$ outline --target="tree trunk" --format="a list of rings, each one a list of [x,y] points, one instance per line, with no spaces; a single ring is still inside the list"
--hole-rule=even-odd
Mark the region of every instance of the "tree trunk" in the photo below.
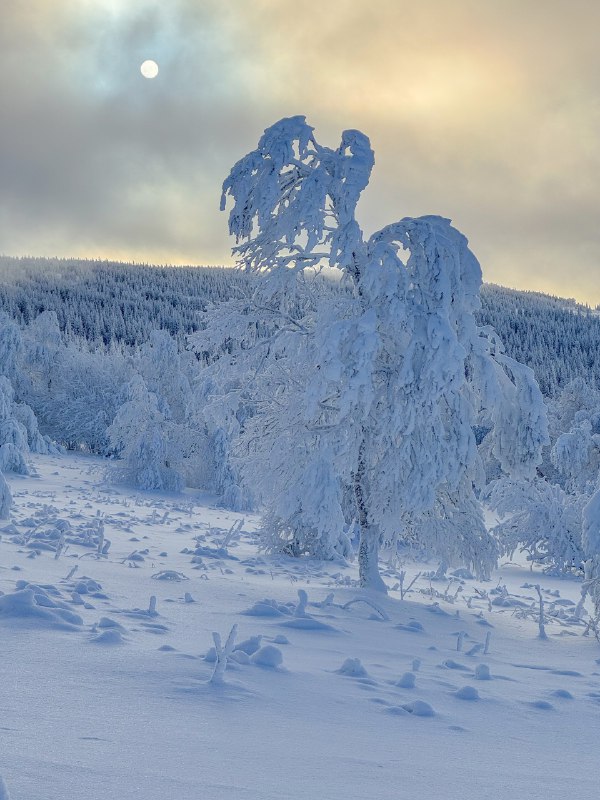
[[[366,447],[364,437],[360,445],[357,469],[354,475],[354,489],[360,532],[360,537],[358,557],[359,569],[359,580],[361,588],[387,593],[387,588],[380,575],[378,563],[379,541],[379,532],[376,527],[370,524],[364,488],[366,467],[364,452]]]

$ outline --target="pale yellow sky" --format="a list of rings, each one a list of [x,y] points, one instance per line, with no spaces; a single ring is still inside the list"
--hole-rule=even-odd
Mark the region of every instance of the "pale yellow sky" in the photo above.
[[[600,303],[600,227],[596,220],[600,199],[600,49],[597,45],[600,5],[586,0],[368,0],[227,0],[52,0],[3,0],[0,12],[0,94],[3,104],[0,132],[0,251],[13,254],[84,255],[174,263],[230,263],[226,216],[218,212],[220,185],[231,165],[254,146],[263,129],[284,115],[305,114],[322,143],[335,146],[344,127],[359,128],[369,135],[377,158],[372,180],[359,206],[367,233],[401,217],[432,213],[448,216],[468,236],[488,281],[575,297],[595,305]],[[141,78],[138,65],[147,58],[156,59],[162,71],[153,82]]]

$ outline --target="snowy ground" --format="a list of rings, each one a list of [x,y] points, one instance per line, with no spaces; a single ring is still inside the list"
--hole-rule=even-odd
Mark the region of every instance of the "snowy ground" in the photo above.
[[[251,517],[223,548],[228,530],[242,516],[214,508],[207,499],[144,494],[107,486],[99,459],[63,456],[34,458],[38,477],[9,477],[15,500],[12,524],[3,526],[0,548],[0,746],[0,768],[13,800],[109,799],[150,800],[343,798],[492,798],[500,800],[598,797],[593,757],[600,732],[600,646],[572,616],[580,586],[576,581],[549,579],[517,566],[504,566],[491,583],[434,581],[419,577],[403,602],[397,590],[377,602],[379,611],[362,602],[342,607],[362,595],[352,586],[356,570],[335,565],[265,559],[257,551]],[[234,623],[239,625],[238,643],[262,635],[258,657],[252,640],[228,667],[224,686],[208,684],[214,665],[202,658],[212,645],[212,630],[225,637]],[[549,612],[559,617],[547,627],[548,641],[542,641],[529,609],[537,594],[529,584],[540,582]],[[96,557],[99,513],[111,545],[106,557]],[[308,592],[306,612],[298,611],[298,589]],[[423,565],[406,567],[405,587]],[[254,662],[279,657],[284,661],[275,668]],[[65,548],[57,560],[54,549],[63,531]],[[157,597],[156,614],[148,611],[151,594]],[[398,580],[390,569],[386,579],[391,586]],[[505,583],[509,594],[490,591]],[[489,631],[489,653],[482,652]]]

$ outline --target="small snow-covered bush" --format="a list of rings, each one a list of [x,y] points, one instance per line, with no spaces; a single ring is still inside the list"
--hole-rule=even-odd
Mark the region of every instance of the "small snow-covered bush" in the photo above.
[[[553,485],[541,479],[528,482],[522,481],[499,480],[492,485],[489,494],[490,507],[500,515],[501,519],[492,531],[497,538],[501,554],[511,556],[519,548],[527,552],[531,561],[542,564],[547,571],[559,573],[581,570],[585,557],[582,542],[582,511],[587,499],[582,495],[568,495],[559,485]]]

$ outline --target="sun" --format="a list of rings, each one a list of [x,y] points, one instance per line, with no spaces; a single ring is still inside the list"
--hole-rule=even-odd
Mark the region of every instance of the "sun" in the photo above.
[[[147,79],[154,79],[158,75],[159,71],[158,65],[155,61],[151,60],[146,60],[141,64],[140,71],[143,77]]]

